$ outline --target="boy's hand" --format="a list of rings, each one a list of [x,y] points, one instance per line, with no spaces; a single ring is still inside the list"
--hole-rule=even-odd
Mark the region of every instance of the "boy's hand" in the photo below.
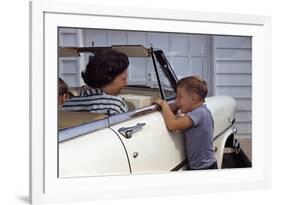
[[[152,104],[157,104],[162,107],[164,100],[160,99],[154,99],[152,102]]]
[[[154,99],[153,101],[152,99],[152,104],[155,104],[159,106],[156,106],[156,109],[160,111],[162,109],[163,101],[162,99]]]
[[[156,104],[162,107],[163,107],[163,104],[166,103],[168,104],[167,102],[161,99],[156,99],[152,101],[152,104]],[[173,103],[169,103],[169,104],[170,107],[173,112],[176,112],[178,109],[178,107],[174,101]]]

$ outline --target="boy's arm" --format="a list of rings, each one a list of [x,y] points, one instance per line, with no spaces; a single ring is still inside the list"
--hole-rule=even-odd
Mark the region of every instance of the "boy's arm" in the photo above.
[[[193,126],[193,121],[187,116],[182,116],[178,117],[174,114],[169,105],[166,101],[159,99],[158,99],[153,102],[155,103],[162,107],[162,110],[164,118],[167,128],[171,131],[182,130],[190,128]]]
[[[170,107],[170,109],[173,111],[171,112],[175,112],[174,113],[178,111],[178,108],[175,102],[171,102],[173,103],[168,103]]]

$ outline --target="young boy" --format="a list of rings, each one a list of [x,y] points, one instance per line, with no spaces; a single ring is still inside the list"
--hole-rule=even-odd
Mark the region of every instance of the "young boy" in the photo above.
[[[59,91],[58,102],[59,107],[61,108],[61,107],[66,100],[69,99],[69,90],[67,85],[64,80],[63,80],[59,77],[58,87]]]
[[[207,86],[205,81],[196,76],[190,76],[180,80],[177,85],[177,95],[176,100],[174,106],[181,114],[179,115],[175,115],[172,110],[170,106],[166,101],[159,99],[156,100],[155,103],[162,107],[164,119],[167,127],[170,131],[183,130],[185,135],[186,141],[186,153],[188,161],[188,169],[193,170],[213,169],[217,169],[217,163],[214,157],[213,148],[213,133],[214,125],[212,116],[210,112],[204,103],[208,92]]]

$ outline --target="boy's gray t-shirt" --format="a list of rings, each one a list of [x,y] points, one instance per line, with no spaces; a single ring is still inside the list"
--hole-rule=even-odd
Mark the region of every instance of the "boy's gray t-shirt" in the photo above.
[[[193,127],[186,130],[185,129],[186,144],[186,148],[187,156],[189,163],[189,167],[192,169],[200,169],[205,168],[211,165],[215,160],[214,156],[213,145],[213,136],[214,124],[212,116],[210,112],[205,104],[185,114],[192,119],[193,123]]]

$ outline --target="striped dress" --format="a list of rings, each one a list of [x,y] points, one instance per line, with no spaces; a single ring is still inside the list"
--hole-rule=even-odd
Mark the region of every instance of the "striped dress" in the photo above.
[[[65,102],[62,107],[62,110],[75,111],[81,111],[91,112],[109,115],[117,114],[129,111],[126,103],[124,99],[119,96],[115,96],[106,94],[103,90],[99,89],[90,88],[86,88],[81,90],[80,95],[78,96],[73,97]]]

